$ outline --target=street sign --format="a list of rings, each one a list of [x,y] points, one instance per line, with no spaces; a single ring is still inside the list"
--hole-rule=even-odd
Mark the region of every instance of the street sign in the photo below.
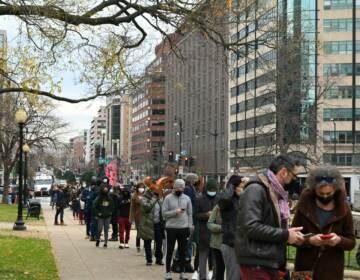
[[[183,174],[184,172],[184,167],[180,165],[179,167],[178,165],[178,174]]]

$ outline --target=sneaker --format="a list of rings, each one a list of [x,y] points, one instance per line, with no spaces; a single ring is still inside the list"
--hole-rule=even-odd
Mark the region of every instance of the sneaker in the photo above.
[[[120,242],[119,249],[124,249],[124,245],[125,244],[121,243]]]
[[[152,261],[150,262],[151,261],[147,261],[146,264],[146,266],[151,266],[152,265]]]
[[[107,243],[106,243],[102,246],[105,248],[107,248]]]
[[[130,248],[129,244],[126,243],[125,246],[125,248]]]
[[[208,280],[212,280],[213,275],[213,271],[211,269],[208,273]]]
[[[194,280],[197,280],[198,278],[198,272],[196,271],[192,274],[192,278],[190,279]]]
[[[165,280],[172,280],[172,276],[171,272],[167,272],[165,275]]]
[[[58,222],[54,222],[54,225],[59,225],[59,223]]]
[[[156,261],[156,265],[157,265],[161,266],[165,264],[164,263],[161,259],[160,261]]]
[[[183,280],[188,280],[188,278],[185,272],[181,272],[180,274],[180,278],[178,279]]]
[[[100,241],[98,239],[96,242],[96,247],[99,247]]]
[[[110,241],[118,241],[118,238],[112,238],[110,239],[108,240]]]
[[[93,237],[91,237],[90,240],[92,242],[97,240]]]

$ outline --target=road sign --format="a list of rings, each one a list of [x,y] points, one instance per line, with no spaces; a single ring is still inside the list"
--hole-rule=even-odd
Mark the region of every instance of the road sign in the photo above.
[[[184,172],[184,167],[180,165],[179,167],[178,165],[178,174],[183,174]]]

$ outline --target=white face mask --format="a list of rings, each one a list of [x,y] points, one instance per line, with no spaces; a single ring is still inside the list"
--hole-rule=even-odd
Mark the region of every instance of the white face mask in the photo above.
[[[138,191],[140,193],[144,193],[145,188],[144,190],[144,188],[139,188]]]

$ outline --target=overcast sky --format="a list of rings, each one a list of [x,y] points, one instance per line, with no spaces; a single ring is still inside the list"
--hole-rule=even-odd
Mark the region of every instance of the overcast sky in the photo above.
[[[56,113],[57,115],[70,124],[69,130],[68,134],[64,135],[64,141],[68,141],[69,138],[77,135],[80,130],[85,129],[90,129],[90,123],[95,114],[100,106],[105,104],[104,99],[96,99],[96,100],[84,103],[76,104],[72,104],[64,102],[54,102],[57,106]],[[82,87],[74,83],[74,78],[71,73],[65,73],[63,77],[62,92],[62,96],[74,98],[79,97],[85,93]],[[6,17],[0,17],[0,29],[7,31],[8,43],[10,46],[15,43],[15,38],[17,31],[18,22],[12,18]]]

